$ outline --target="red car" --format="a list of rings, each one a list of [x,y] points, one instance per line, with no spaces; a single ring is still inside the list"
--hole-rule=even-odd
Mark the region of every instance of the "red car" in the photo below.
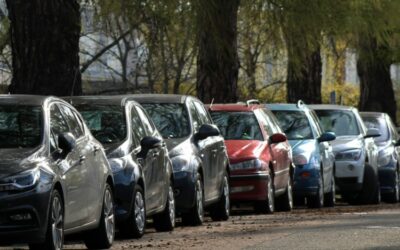
[[[230,162],[230,167],[231,201],[234,203],[254,203],[254,207],[257,212],[268,213],[272,213],[275,209],[275,203],[277,209],[284,211],[289,211],[293,208],[292,185],[292,179],[294,170],[292,162],[291,149],[286,137],[281,130],[273,114],[259,105],[233,104],[215,104],[209,107],[212,118],[224,137]]]

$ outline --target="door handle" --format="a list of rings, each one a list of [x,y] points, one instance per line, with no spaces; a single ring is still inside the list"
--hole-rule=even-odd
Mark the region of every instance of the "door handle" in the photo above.
[[[154,158],[159,156],[161,154],[158,152],[153,152],[153,156]]]
[[[86,160],[86,156],[82,155],[81,155],[79,159],[79,163],[81,164],[82,163]]]
[[[96,146],[94,146],[94,153],[97,153],[100,149],[100,147]]]
[[[212,153],[216,154],[218,150],[216,149],[211,150]]]

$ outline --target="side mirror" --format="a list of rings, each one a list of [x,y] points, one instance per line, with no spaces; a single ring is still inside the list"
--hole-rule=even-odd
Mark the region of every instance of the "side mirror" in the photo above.
[[[367,130],[367,134],[363,137],[366,138],[373,138],[381,136],[381,134],[379,130],[375,128],[371,128]]]
[[[58,136],[58,145],[61,150],[62,150],[61,154],[64,159],[75,147],[76,145],[76,140],[72,133],[68,133],[70,132],[66,133],[63,133]]]
[[[285,134],[280,133],[276,133],[272,135],[269,138],[269,140],[271,144],[275,144],[287,141],[287,138]]]
[[[336,139],[336,136],[334,132],[326,132],[324,133],[318,138],[318,142],[325,142],[332,141]]]
[[[141,150],[138,154],[138,158],[145,158],[149,150],[157,148],[162,146],[162,140],[159,138],[150,136],[146,136],[141,141],[140,140]]]
[[[219,129],[215,125],[209,124],[203,124],[200,128],[198,132],[194,135],[195,140],[200,141],[198,140],[203,140],[207,138],[212,136],[216,136],[220,135],[220,133]]]

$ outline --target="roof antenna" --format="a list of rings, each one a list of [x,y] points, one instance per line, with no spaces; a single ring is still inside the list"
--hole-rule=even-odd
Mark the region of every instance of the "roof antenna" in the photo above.
[[[209,108],[211,109],[213,105],[214,102],[214,98],[212,98]]]

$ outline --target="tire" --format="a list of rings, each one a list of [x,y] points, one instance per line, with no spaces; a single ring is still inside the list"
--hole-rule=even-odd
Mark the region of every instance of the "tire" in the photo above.
[[[168,190],[167,201],[163,212],[154,216],[153,215],[154,226],[156,230],[160,232],[173,231],[173,230],[175,226],[175,203],[173,187],[171,181]]]
[[[386,194],[383,196],[383,200],[389,203],[395,203],[399,202],[400,191],[399,190],[399,174],[397,170],[395,172],[395,180],[393,184],[393,188],[394,190],[392,193]]]
[[[267,196],[265,201],[260,201],[255,203],[254,208],[257,213],[266,214],[270,214],[274,213],[275,209],[275,195],[274,182],[273,178],[270,177],[268,181],[267,188]]]
[[[186,213],[182,214],[182,223],[185,225],[197,226],[202,224],[204,219],[204,206],[203,183],[202,181],[199,172],[196,176],[195,185],[195,190],[194,195],[195,203],[188,213]]]
[[[135,239],[141,238],[144,234],[146,227],[146,210],[144,194],[142,187],[136,185],[133,194],[132,209],[129,217],[126,221],[121,224],[119,228],[120,232],[124,237],[131,238],[137,238]]]
[[[323,177],[321,172],[319,179],[318,180],[318,187],[317,194],[312,196],[307,197],[307,204],[308,208],[322,208],[324,205],[324,184],[322,179]]]
[[[336,202],[336,193],[335,180],[334,175],[332,172],[331,186],[331,190],[326,195],[325,193],[324,199],[324,203],[325,207],[334,207]]]
[[[109,184],[106,184],[105,190],[103,198],[103,204],[101,214],[99,227],[96,229],[88,232],[84,240],[85,245],[89,249],[107,249],[111,247],[114,240],[115,232],[115,215],[113,193],[111,188]]]
[[[64,204],[62,198],[60,194],[57,190],[53,190],[51,196],[51,200],[50,205],[48,222],[47,226],[45,242],[38,244],[33,244],[29,245],[29,249],[36,250],[59,250],[63,249],[64,235]]]
[[[305,204],[305,197],[303,196],[294,196],[294,206],[305,206],[306,202]]]
[[[366,163],[365,162],[364,176],[363,183],[363,187],[359,197],[359,203],[364,204],[379,204],[380,202],[380,189],[378,177],[373,168],[370,164]]]
[[[230,193],[229,182],[227,174],[225,174],[223,180],[223,185],[222,194],[218,203],[214,206],[210,212],[210,215],[213,221],[225,221],[229,219],[230,211],[230,196],[229,198]]]
[[[279,211],[291,211],[293,208],[293,192],[292,183],[292,179],[289,175],[288,181],[285,192],[282,196],[278,198],[277,207]]]

